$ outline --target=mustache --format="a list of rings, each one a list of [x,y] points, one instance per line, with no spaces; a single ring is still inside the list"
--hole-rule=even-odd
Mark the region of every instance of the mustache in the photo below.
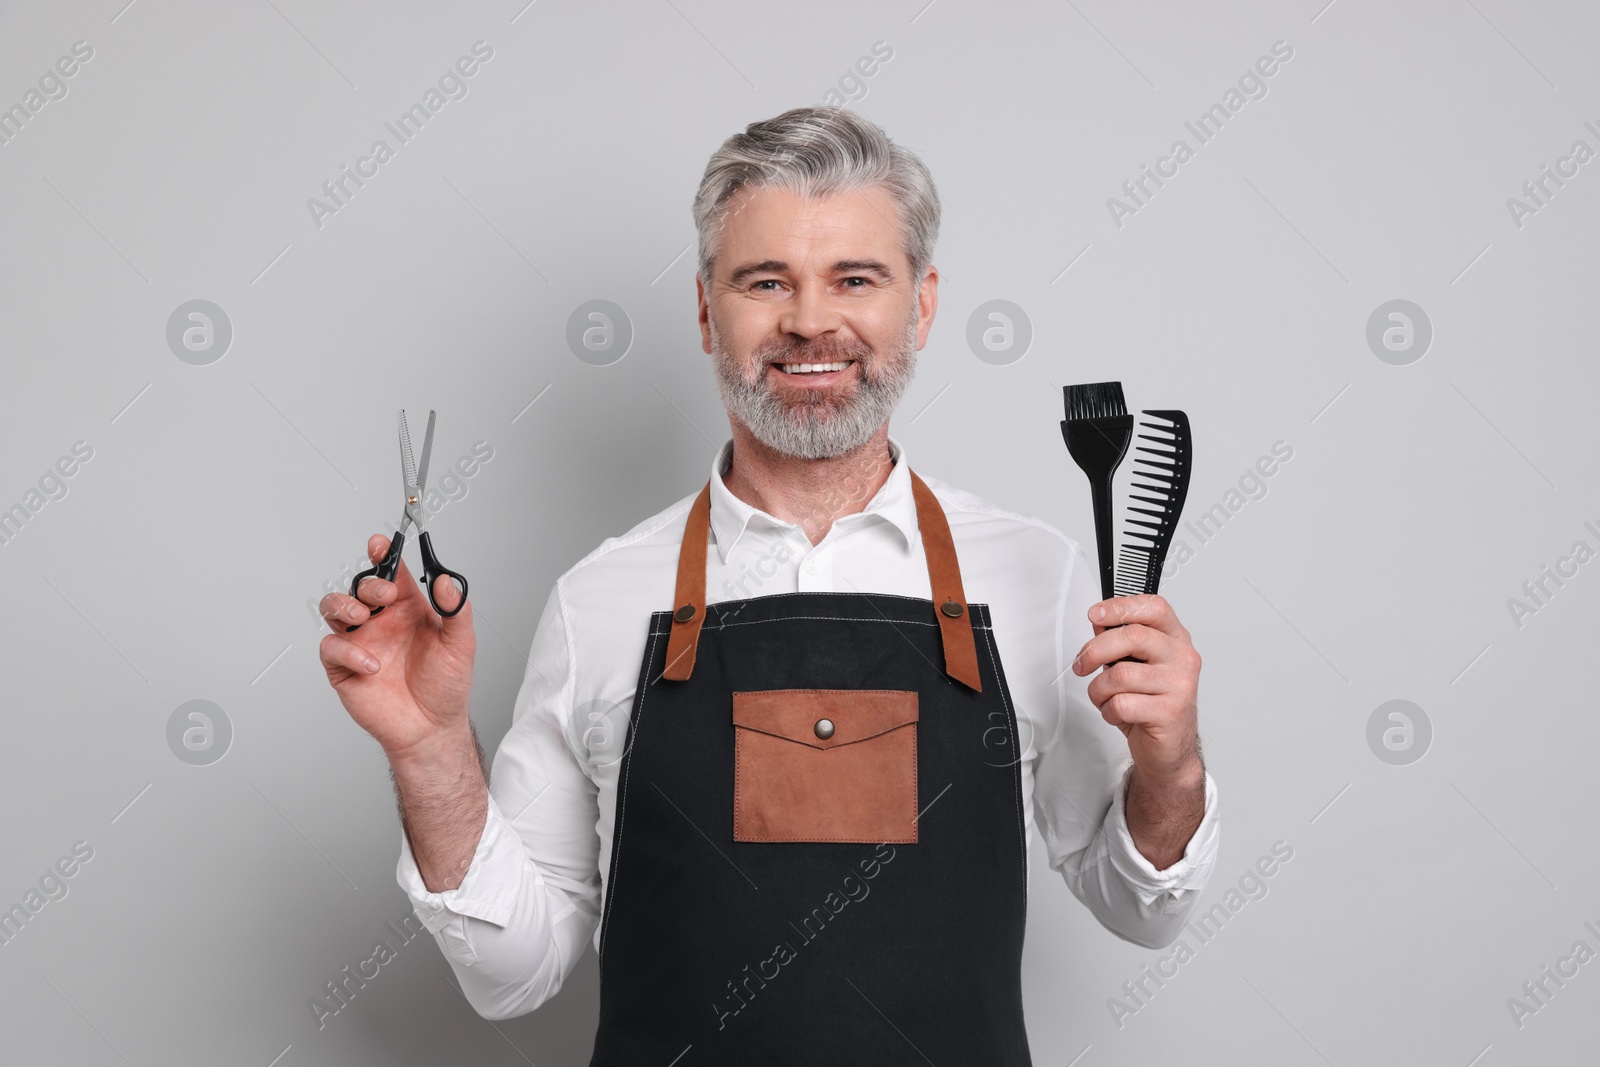
[[[873,350],[863,341],[853,338],[828,338],[818,339],[787,338],[758,347],[755,354],[764,365],[775,362],[788,363],[824,363],[850,360],[865,363],[875,358]]]

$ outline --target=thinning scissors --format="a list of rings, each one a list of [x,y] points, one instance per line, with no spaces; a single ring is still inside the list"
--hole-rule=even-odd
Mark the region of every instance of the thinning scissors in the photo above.
[[[465,607],[468,584],[464,576],[443,566],[434,553],[429,532],[424,529],[427,513],[422,504],[434,434],[436,412],[430,409],[419,465],[415,460],[405,414],[403,408],[399,412],[399,440],[406,504],[389,549],[380,563],[357,574],[350,585],[350,596],[356,596],[361,579],[374,576],[392,582],[398,570],[407,529],[413,525],[421,532],[418,540],[423,560],[425,589],[435,611],[442,617],[453,617]],[[459,590],[460,601],[453,609],[446,611],[440,605],[435,593],[435,580],[443,575],[450,578]],[[384,610],[382,605],[370,608],[369,616],[375,616]],[[356,630],[360,624],[346,626],[346,632]]]

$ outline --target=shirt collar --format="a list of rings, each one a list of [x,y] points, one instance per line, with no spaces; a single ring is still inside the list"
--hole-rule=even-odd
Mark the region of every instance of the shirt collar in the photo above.
[[[731,436],[719,450],[713,462],[710,474],[710,521],[720,559],[725,564],[733,548],[749,527],[800,530],[799,524],[777,518],[735,496],[725,485],[722,476],[728,465],[734,443]],[[886,521],[899,530],[908,550],[918,538],[918,523],[908,464],[904,448],[891,434],[887,440],[893,466],[884,484],[860,512],[841,517],[834,523],[862,523],[877,520]]]

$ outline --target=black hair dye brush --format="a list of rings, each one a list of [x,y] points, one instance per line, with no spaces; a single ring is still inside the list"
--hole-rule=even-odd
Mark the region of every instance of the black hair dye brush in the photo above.
[[[1061,423],[1062,433],[1071,456],[1088,477],[1091,489],[1103,600],[1115,596],[1114,547],[1114,527],[1112,509],[1113,476],[1130,446],[1135,420],[1128,413],[1120,381],[1064,386],[1066,417]]]
[[[1137,445],[1125,523],[1127,540],[1118,556],[1114,549],[1113,478],[1134,437],[1134,417],[1128,414],[1120,381],[1066,386],[1064,390],[1067,419],[1060,424],[1070,454],[1090,480],[1103,599],[1158,591],[1161,572],[1186,495],[1192,466],[1192,441],[1187,414],[1177,410],[1145,410],[1137,439],[1149,443]]]

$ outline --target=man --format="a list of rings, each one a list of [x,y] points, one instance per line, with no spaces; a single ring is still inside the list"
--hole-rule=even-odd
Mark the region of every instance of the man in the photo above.
[[[1151,948],[1173,942],[1204,887],[1217,849],[1216,788],[1200,759],[1195,702],[1200,659],[1167,602],[1153,595],[1096,603],[1096,562],[1056,529],[914,472],[887,426],[934,320],[939,273],[930,265],[940,206],[925,165],[851,110],[804,107],[751,126],[712,156],[697,196],[699,323],[732,428],[704,487],[587,555],[556,581],[533,641],[528,670],[488,788],[467,711],[474,646],[471,607],[440,620],[406,571],[324,599],[323,664],[346,709],[386,750],[400,796],[404,830],[398,876],[480,1014],[498,1020],[533,1010],[557,992],[591,938],[602,960],[600,1022],[592,1064],[911,1063],[1028,1064],[1020,980],[1029,828],[1037,826],[1051,865],[1108,930]],[[945,431],[980,436],[983,427],[958,419]],[[436,591],[447,610],[458,601],[445,580]]]

